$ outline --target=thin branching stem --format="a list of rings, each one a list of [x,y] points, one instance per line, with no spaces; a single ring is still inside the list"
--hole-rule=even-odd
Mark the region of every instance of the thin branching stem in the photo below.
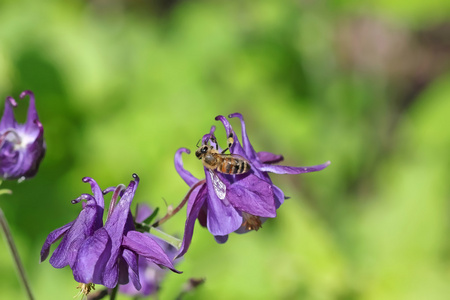
[[[182,209],[187,202],[193,190],[202,184],[203,184],[207,181],[204,179],[197,182],[197,183],[193,185],[186,195],[182,202],[174,209],[168,212],[167,213],[164,217],[152,224],[152,227],[157,227],[161,225],[161,224],[165,222]]]
[[[10,229],[4,214],[0,207],[0,221],[1,227],[5,237],[14,260],[17,271],[18,271],[19,277],[26,291],[29,300],[34,300],[33,293],[32,295],[31,289],[26,276],[24,268],[20,259],[20,257],[14,242]]]

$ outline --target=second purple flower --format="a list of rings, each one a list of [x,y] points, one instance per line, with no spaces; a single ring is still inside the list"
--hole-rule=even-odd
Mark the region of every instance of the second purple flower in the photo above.
[[[141,289],[138,259],[144,259],[151,263],[166,267],[175,272],[181,273],[174,268],[172,261],[156,241],[146,234],[136,231],[130,210],[130,206],[135,194],[139,181],[138,175],[134,174],[134,180],[129,183],[128,187],[120,185],[102,191],[96,182],[92,178],[86,177],[82,180],[91,185],[92,194],[83,194],[71,202],[75,204],[85,200],[81,212],[75,220],[55,230],[49,234],[41,250],[41,261],[45,260],[49,254],[50,246],[62,237],[62,240],[51,256],[50,263],[54,268],[62,268],[68,265],[72,270],[74,279],[81,284],[81,288],[86,295],[94,284],[101,284],[108,288],[113,288],[118,284],[126,284],[131,281],[137,291]],[[104,201],[103,194],[113,192],[106,222],[103,225]]]

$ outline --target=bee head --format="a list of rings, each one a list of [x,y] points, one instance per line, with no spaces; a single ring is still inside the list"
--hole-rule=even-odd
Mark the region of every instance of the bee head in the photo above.
[[[196,153],[195,153],[198,159],[200,159],[208,152],[209,148],[207,145],[204,145],[200,147],[196,150]]]

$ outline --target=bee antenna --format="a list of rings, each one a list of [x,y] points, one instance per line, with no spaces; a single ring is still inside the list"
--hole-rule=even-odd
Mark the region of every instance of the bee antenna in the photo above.
[[[197,149],[199,146],[199,144],[201,140],[200,138],[196,145]]]

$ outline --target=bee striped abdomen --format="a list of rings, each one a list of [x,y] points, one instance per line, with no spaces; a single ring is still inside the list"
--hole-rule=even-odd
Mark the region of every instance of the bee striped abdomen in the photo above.
[[[224,159],[217,169],[219,172],[227,174],[242,174],[247,172],[250,170],[250,166],[247,161],[243,160],[236,159],[232,157],[227,157],[229,158]]]

